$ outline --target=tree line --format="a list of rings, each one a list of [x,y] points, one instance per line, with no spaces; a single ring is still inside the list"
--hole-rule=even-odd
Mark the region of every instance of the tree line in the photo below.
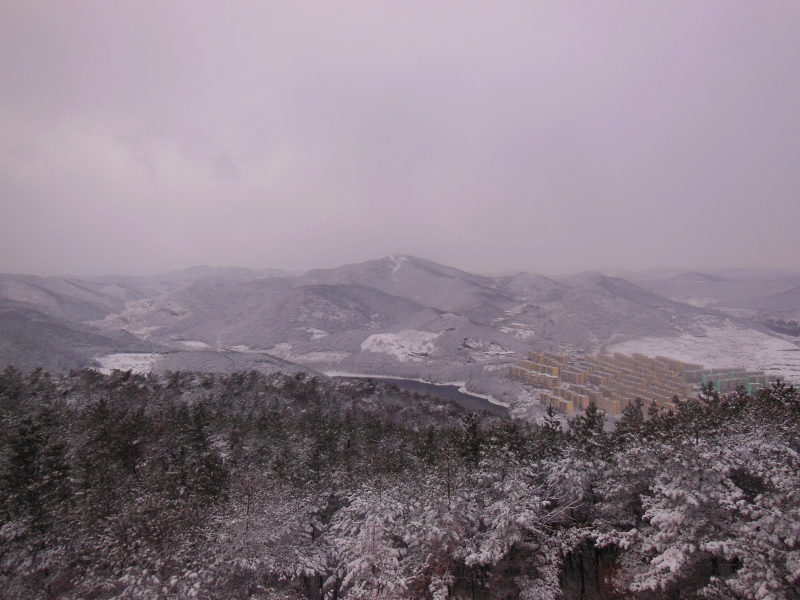
[[[9,367],[0,376],[0,585],[3,598],[524,598],[799,598],[800,571],[800,399],[794,387],[779,384],[750,396],[743,391],[721,396],[709,387],[671,413],[630,405],[613,431],[605,431],[603,414],[592,406],[564,431],[551,412],[538,424],[468,412],[457,405],[367,380],[335,380],[298,375],[172,373],[165,376],[79,371],[53,376],[38,370],[25,375]]]

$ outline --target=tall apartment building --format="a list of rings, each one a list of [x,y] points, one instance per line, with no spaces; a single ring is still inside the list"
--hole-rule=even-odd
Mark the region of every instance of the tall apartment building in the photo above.
[[[585,410],[592,403],[608,414],[619,414],[639,397],[643,401],[645,410],[652,405],[664,410],[676,408],[674,398],[687,399],[694,394],[693,386],[712,383],[718,392],[726,393],[744,386],[749,394],[770,382],[762,371],[748,371],[733,369],[720,369],[704,370],[702,365],[688,363],[658,356],[653,359],[638,353],[628,356],[622,354],[574,356],[529,351],[527,360],[520,360],[519,365],[510,368],[510,377],[547,390],[538,394],[542,405],[551,405],[558,411],[573,415],[576,410]]]

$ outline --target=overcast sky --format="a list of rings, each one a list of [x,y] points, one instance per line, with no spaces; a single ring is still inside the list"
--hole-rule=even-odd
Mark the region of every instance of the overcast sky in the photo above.
[[[608,268],[764,266],[800,269],[800,2],[742,1],[445,1],[429,0],[190,2],[0,0],[0,271],[45,274],[154,273],[200,264],[299,269],[336,266],[402,252],[474,271],[495,272],[517,269],[548,273]]]

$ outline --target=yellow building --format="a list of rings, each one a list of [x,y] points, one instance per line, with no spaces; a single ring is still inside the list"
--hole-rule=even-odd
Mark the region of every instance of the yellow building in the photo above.
[[[719,393],[728,393],[744,385],[749,393],[769,383],[763,372],[732,369],[703,370],[702,365],[692,364],[663,357],[649,358],[641,354],[627,356],[620,353],[570,357],[566,355],[529,351],[527,358],[509,370],[510,377],[550,391],[540,393],[540,403],[546,406],[552,404],[556,410],[570,414],[576,410],[585,410],[592,403],[608,414],[619,414],[640,397],[645,410],[652,405],[664,410],[675,410],[674,398],[687,399],[693,394],[692,385],[711,382]]]

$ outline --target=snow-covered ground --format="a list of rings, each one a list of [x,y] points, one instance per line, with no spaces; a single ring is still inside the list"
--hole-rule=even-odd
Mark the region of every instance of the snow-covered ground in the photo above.
[[[266,350],[254,350],[245,345],[230,346],[230,350],[241,353],[258,354],[266,354],[301,363],[329,363],[338,362],[349,357],[352,353],[345,351],[318,351],[301,354],[295,353],[291,344],[286,343],[282,343]],[[309,330],[318,332],[322,330]]]
[[[266,353],[288,360],[293,356],[293,345],[288,343],[279,343],[273,347],[265,350],[265,354]]]
[[[163,358],[163,355],[155,353],[116,353],[94,358],[101,364],[101,368],[95,370],[105,374],[109,374],[115,370],[126,371],[130,370],[136,373],[149,373],[152,369],[156,362]]]
[[[795,383],[800,383],[800,347],[786,340],[751,329],[739,328],[729,322],[722,327],[704,326],[705,335],[699,336],[688,334],[673,338],[660,338],[648,337],[622,342],[607,348],[607,352],[618,352],[626,354],[640,353],[650,357],[659,355],[686,362],[703,364],[704,368],[717,368],[740,367],[752,370],[762,370],[769,375],[781,378]]]
[[[509,407],[509,403],[497,399],[489,394],[483,394],[475,392],[469,391],[466,387],[466,382],[457,382],[450,384],[443,384],[446,385],[460,385],[459,392],[477,397],[486,400],[491,403],[507,408]]]
[[[516,400],[509,408],[509,415],[513,417],[539,424],[544,423],[544,410],[539,403],[539,390],[525,388],[516,395]]]
[[[421,361],[424,357],[434,352],[435,348],[433,341],[440,334],[413,330],[405,330],[398,333],[375,334],[370,336],[362,342],[361,349],[365,351],[392,354],[401,362],[411,361]]]
[[[507,349],[495,342],[490,341],[478,340],[470,337],[465,339],[463,345],[469,349],[470,357],[477,362],[487,362],[499,359],[506,359],[505,364],[511,362],[510,358],[514,356],[514,352]]]
[[[203,350],[211,348],[211,346],[205,342],[193,340],[187,341],[178,341],[177,343],[181,345],[190,350]]]
[[[283,357],[285,355],[290,355],[292,346],[289,344],[279,344],[278,346],[268,349],[252,349],[246,345],[236,345],[230,346],[227,350],[240,353],[253,354],[265,354]]]
[[[291,359],[300,363],[307,362],[324,362],[328,363],[333,362],[338,362],[350,356],[350,353],[345,351],[319,351],[296,355],[291,355]]]
[[[401,267],[404,262],[408,262],[408,257],[398,254],[393,254],[388,257],[393,261],[394,264],[392,272],[393,275],[396,275],[397,272]]]
[[[719,305],[719,300],[714,298],[683,298],[681,295],[670,297],[671,300],[678,302],[682,302],[688,304],[692,306],[703,308],[711,306]]]
[[[505,362],[496,364],[487,364],[482,366],[482,371],[489,373],[497,371],[507,371],[510,365],[514,365],[514,361]]]

